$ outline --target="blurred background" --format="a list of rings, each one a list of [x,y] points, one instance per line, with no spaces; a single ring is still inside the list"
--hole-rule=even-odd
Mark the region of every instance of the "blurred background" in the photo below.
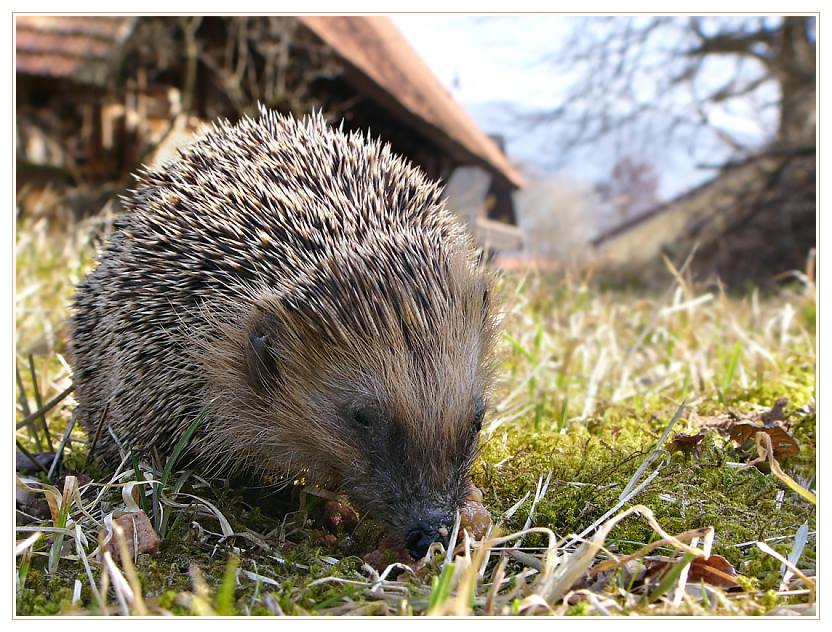
[[[730,286],[774,286],[794,274],[812,274],[815,242],[816,28],[814,17],[577,17],[555,16],[503,17],[447,16],[345,17],[16,17],[18,223],[47,219],[50,232],[67,230],[77,222],[115,214],[138,166],[163,164],[204,123],[222,116],[233,120],[256,111],[257,102],[295,116],[320,108],[332,123],[378,135],[446,185],[447,200],[501,267],[551,269],[586,267],[648,278],[666,256],[679,264],[697,247],[689,269],[702,279],[718,279]]]

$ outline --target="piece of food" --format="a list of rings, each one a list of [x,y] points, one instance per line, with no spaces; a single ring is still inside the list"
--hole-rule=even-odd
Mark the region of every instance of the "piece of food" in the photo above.
[[[137,511],[124,514],[114,520],[113,524],[121,527],[128,553],[134,559],[138,553],[157,553],[161,540],[144,511]],[[117,535],[113,533],[107,547],[116,563],[121,563],[121,548],[119,544]]]
[[[347,532],[353,531],[358,523],[358,514],[350,507],[337,501],[331,500],[324,503],[323,514],[323,523],[326,528],[333,533],[337,533],[341,529]]]

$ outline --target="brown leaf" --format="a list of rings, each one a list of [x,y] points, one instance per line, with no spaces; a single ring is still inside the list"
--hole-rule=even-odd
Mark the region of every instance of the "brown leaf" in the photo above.
[[[758,414],[746,413],[730,410],[720,415],[695,418],[698,426],[715,428],[727,435],[740,446],[752,441],[754,436],[758,432],[765,432],[771,439],[775,457],[787,457],[797,455],[800,449],[796,441],[783,424],[786,418],[785,408],[788,403],[788,398],[779,398],[769,410]]]
[[[726,588],[737,588],[739,585],[736,580],[737,573],[733,567],[724,557],[717,555],[712,555],[708,558],[700,557],[695,559],[691,562],[688,574],[688,582],[697,582],[701,580],[711,585]]]
[[[692,454],[698,459],[701,454],[701,442],[705,436],[704,432],[693,435],[679,433],[669,442],[668,449],[672,452],[680,451],[687,455]]]
[[[770,436],[775,457],[779,458],[793,456],[799,453],[799,446],[794,438],[780,425],[766,426],[758,423],[748,422],[742,422],[736,424],[728,430],[730,438],[740,445],[752,438],[758,432],[764,432]]]
[[[739,588],[736,578],[736,571],[726,559],[718,555],[712,555],[707,558],[699,557],[690,562],[687,579],[688,583],[696,583],[700,581],[726,589]],[[644,558],[640,561],[632,560],[622,567],[622,586],[633,590],[646,583],[653,583],[659,581],[664,574],[679,561],[662,557]]]
[[[788,398],[778,398],[770,409],[762,413],[755,413],[739,411],[729,408],[722,414],[707,416],[691,415],[691,420],[698,427],[709,427],[716,428],[724,432],[729,431],[733,426],[743,423],[756,423],[765,426],[781,425],[787,418],[785,408],[788,403]]]
[[[655,582],[657,578],[661,577],[671,565],[671,561],[665,557],[643,557],[645,558],[629,560],[621,567],[620,586],[631,591],[635,591],[648,584]]]

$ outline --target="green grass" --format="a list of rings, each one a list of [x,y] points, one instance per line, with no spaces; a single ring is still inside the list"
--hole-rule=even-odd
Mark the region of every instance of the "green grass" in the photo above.
[[[94,461],[88,469],[94,482],[79,481],[79,491],[42,488],[62,503],[56,517],[19,525],[18,544],[40,531],[40,537],[19,546],[17,614],[141,613],[270,615],[275,614],[662,614],[763,614],[777,607],[813,613],[815,593],[805,581],[793,577],[783,591],[781,562],[754,544],[765,540],[781,556],[789,556],[797,530],[807,522],[810,536],[796,567],[811,578],[815,575],[815,507],[763,468],[736,467],[755,456],[712,429],[706,431],[700,458],[660,448],[637,482],[652,480],[585,537],[598,540],[581,548],[564,544],[618,505],[621,495],[684,400],[685,410],[669,435],[698,432],[708,417],[729,411],[764,412],[780,397],[788,397],[789,425],[802,450],[780,465],[803,487],[814,488],[816,458],[814,288],[789,287],[774,295],[725,295],[718,286],[700,286],[678,275],[670,288],[625,288],[588,276],[530,274],[504,276],[501,287],[506,311],[500,378],[484,428],[482,453],[473,475],[504,538],[462,548],[449,564],[439,555],[420,570],[378,578],[360,559],[384,536],[377,524],[364,519],[353,534],[340,534],[338,545],[323,544],[315,515],[321,502],[293,487],[282,498],[299,509],[285,517],[272,517],[247,503],[239,490],[179,469],[174,458],[162,464],[129,458],[117,476],[97,477]],[[18,359],[29,411],[36,409],[34,382],[44,402],[71,384],[65,358],[65,319],[73,285],[92,264],[91,224],[50,232],[47,220],[18,224],[16,320]],[[644,584],[623,567],[604,575],[598,586],[581,583],[586,570],[611,557],[630,555],[666,536],[713,528],[711,548],[735,567],[743,593],[710,588],[700,596],[677,591],[689,544],[668,541],[640,561],[660,556],[671,570]],[[140,555],[134,568],[105,568],[96,547],[103,517],[137,502],[165,534],[159,555]],[[74,402],[71,395],[46,415],[55,446],[67,427]],[[85,437],[75,428],[65,455],[66,466],[80,468],[86,461]],[[16,437],[28,450],[39,449],[29,428],[21,427]],[[618,514],[637,505],[646,507],[619,520]],[[549,477],[549,486],[536,497],[539,482]],[[519,536],[532,512],[531,530]],[[35,365],[34,378],[27,364],[31,352]],[[18,403],[18,422],[26,415]]]

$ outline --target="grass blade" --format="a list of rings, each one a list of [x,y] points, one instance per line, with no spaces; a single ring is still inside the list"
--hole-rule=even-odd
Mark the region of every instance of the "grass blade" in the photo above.
[[[177,462],[181,455],[189,444],[191,439],[199,426],[203,421],[207,415],[207,411],[202,411],[191,423],[177,442],[169,458],[167,459],[161,480],[162,487],[166,486]]]
[[[432,581],[432,587],[428,609],[428,615],[438,608],[450,595],[452,578],[453,578],[455,567],[455,563],[449,563],[444,566],[439,576],[435,576]]]

